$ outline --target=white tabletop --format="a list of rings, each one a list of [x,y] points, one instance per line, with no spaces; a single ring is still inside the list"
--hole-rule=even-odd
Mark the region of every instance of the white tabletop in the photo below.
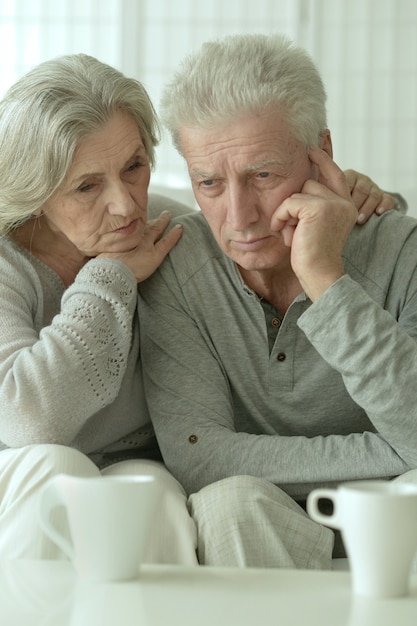
[[[373,600],[352,597],[350,587],[350,574],[346,572],[320,572],[270,569],[186,568],[163,566],[144,566],[137,580],[126,583],[89,584],[78,581],[70,564],[65,562],[29,561],[5,561],[0,564],[0,626],[231,626],[394,626],[417,626],[417,577],[413,578],[409,597],[392,600]]]

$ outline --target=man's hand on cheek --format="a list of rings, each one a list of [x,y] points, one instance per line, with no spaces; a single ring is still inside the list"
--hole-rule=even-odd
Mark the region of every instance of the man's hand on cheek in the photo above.
[[[316,147],[310,154],[310,158],[320,171],[320,180],[326,183],[310,180],[306,181],[300,193],[293,194],[282,203],[275,212],[271,221],[271,227],[274,231],[281,232],[286,244],[291,246],[291,260],[292,268],[306,293],[314,301],[332,284],[344,274],[342,254],[345,243],[357,218],[357,211],[351,199],[348,185],[343,173],[328,155]]]

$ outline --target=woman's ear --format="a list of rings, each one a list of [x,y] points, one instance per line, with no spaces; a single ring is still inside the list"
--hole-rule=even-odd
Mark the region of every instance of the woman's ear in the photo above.
[[[322,150],[326,152],[332,159],[333,157],[333,151],[330,130],[326,129],[322,134],[320,137],[319,146]]]

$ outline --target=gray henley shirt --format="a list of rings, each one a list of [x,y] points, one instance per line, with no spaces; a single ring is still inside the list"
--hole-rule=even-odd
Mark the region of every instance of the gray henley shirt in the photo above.
[[[156,433],[167,466],[191,493],[214,481],[233,475],[246,474],[266,478],[301,500],[314,487],[355,479],[392,477],[417,466],[417,221],[391,211],[381,217],[373,216],[365,226],[355,226],[344,250],[345,274],[313,304],[303,293],[292,303],[283,319],[265,311],[259,297],[245,285],[233,262],[220,251],[201,212],[180,218],[185,227],[183,237],[157,272],[140,286],[141,346],[146,397]],[[274,325],[272,339],[266,321]]]

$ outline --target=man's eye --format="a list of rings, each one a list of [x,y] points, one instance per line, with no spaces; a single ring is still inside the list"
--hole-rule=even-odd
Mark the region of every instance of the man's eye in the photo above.
[[[206,187],[209,187],[214,185],[214,179],[205,179],[207,180],[203,180],[201,184]]]
[[[139,169],[142,165],[142,163],[138,160],[133,163],[129,165],[126,169],[127,172],[131,172],[136,170]]]
[[[261,178],[268,178],[270,176],[270,172],[266,171],[261,171],[263,172],[259,172],[258,175]]]

